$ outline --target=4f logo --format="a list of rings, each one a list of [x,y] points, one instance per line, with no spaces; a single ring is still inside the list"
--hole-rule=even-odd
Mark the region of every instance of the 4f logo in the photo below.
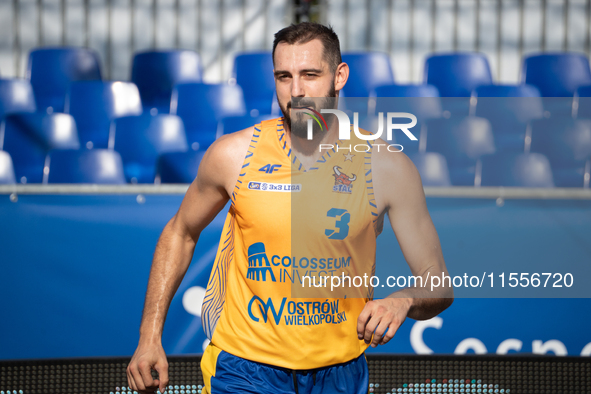
[[[259,171],[264,172],[268,174],[272,174],[274,171],[278,171],[281,166],[282,165],[276,164],[268,164],[259,169]]]

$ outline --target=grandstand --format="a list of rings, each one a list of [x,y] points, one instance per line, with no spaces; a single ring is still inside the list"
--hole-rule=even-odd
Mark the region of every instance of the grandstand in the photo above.
[[[135,55],[131,82],[101,81],[98,54],[82,48],[41,48],[30,53],[30,79],[0,79],[0,109],[3,117],[0,147],[13,158],[14,178],[21,183],[48,182],[42,174],[54,172],[50,158],[52,149],[74,148],[78,150],[111,149],[123,154],[121,164],[127,168],[135,165],[122,142],[133,132],[136,155],[154,155],[140,177],[128,175],[129,182],[153,183],[161,178],[156,170],[157,155],[161,153],[205,150],[219,135],[240,129],[228,129],[228,119],[244,118],[240,127],[278,115],[274,107],[270,53],[241,53],[236,58],[234,83],[205,84],[201,80],[199,54],[189,51],[143,52]],[[531,154],[550,163],[543,170],[548,181],[541,184],[528,182],[526,178],[538,176],[518,163],[513,171],[524,171],[521,181],[509,181],[510,174],[496,174],[495,186],[572,187],[588,188],[590,179],[591,131],[586,93],[591,87],[591,72],[587,56],[569,52],[525,56],[521,84],[494,84],[486,55],[468,52],[432,55],[425,60],[423,85],[403,85],[395,83],[389,58],[379,52],[343,54],[343,60],[351,64],[351,74],[345,90],[345,104],[350,97],[376,97],[380,108],[384,111],[388,104],[380,104],[382,97],[399,97],[390,107],[397,111],[405,103],[416,102],[411,111],[420,115],[421,108],[431,104],[444,110],[424,116],[417,151],[421,156],[414,156],[427,185],[458,186],[480,186],[481,171],[490,172],[482,155]],[[459,175],[431,181],[430,172],[449,173],[449,166]],[[176,131],[183,142],[173,145],[162,136]],[[54,137],[67,130],[70,145],[64,146]],[[437,160],[418,159],[428,153],[441,153]],[[260,75],[259,70],[266,70],[268,75],[259,82],[249,74]],[[163,121],[161,117],[168,114],[177,115],[175,123]],[[87,182],[83,179],[60,178],[66,183]],[[152,58],[156,59],[150,67],[140,65]],[[47,70],[71,68],[59,74]],[[35,65],[37,61],[43,61],[43,69]],[[96,168],[88,171],[100,171],[100,159]],[[491,171],[503,171],[497,165]],[[90,66],[88,74],[82,70]]]
[[[241,5],[207,3],[162,5],[155,2],[150,10],[145,4],[115,5],[106,9],[107,34],[94,29],[101,20],[88,5],[81,24],[58,17],[43,6],[36,11],[49,22],[36,25],[36,42],[20,31],[31,24],[23,2],[12,5],[12,49],[0,56],[0,115],[2,119],[0,146],[11,157],[15,181],[22,184],[48,182],[44,172],[52,172],[51,160],[41,165],[43,151],[48,159],[51,149],[113,149],[121,154],[129,183],[139,178],[128,174],[130,166],[138,165],[113,142],[125,139],[119,118],[137,115],[136,123],[155,135],[166,133],[166,122],[149,122],[145,116],[177,115],[188,145],[162,146],[158,136],[138,142],[145,155],[204,150],[219,136],[263,119],[280,116],[274,92],[269,37],[286,22],[311,17],[331,23],[341,38],[343,60],[351,66],[351,74],[343,93],[344,97],[413,98],[394,102],[396,109],[414,102],[415,113],[425,106],[441,108],[439,113],[431,112],[419,122],[421,141],[404,146],[419,161],[427,185],[481,186],[482,155],[518,153],[548,155],[550,175],[555,186],[588,188],[591,151],[591,131],[585,126],[591,115],[587,101],[591,91],[591,72],[589,64],[589,2],[558,2],[551,4],[520,1],[509,4],[501,1],[427,2],[416,1],[363,3],[344,1],[311,2],[305,13],[298,2],[260,1]],[[49,140],[57,130],[52,115],[71,114],[69,145],[57,145]],[[480,128],[489,146],[476,148],[458,142],[474,129],[466,125],[483,125],[485,120],[490,123],[490,132]],[[140,177],[143,184],[161,181],[154,156]],[[449,180],[429,181],[427,173],[450,173]],[[437,160],[418,159],[428,153],[442,154]],[[528,21],[536,16],[542,18],[538,28]],[[515,26],[502,25],[506,18],[513,18]],[[555,132],[555,125],[576,122]],[[494,42],[482,32],[486,29],[495,36]],[[69,11],[66,2],[61,7],[62,17]],[[162,29],[166,20],[176,29]],[[552,154],[551,141],[561,146]],[[245,119],[235,124],[226,119]],[[565,133],[564,138],[555,138],[555,133]],[[504,187],[513,183],[495,182]],[[427,170],[426,165],[439,167]]]
[[[76,392],[86,387],[69,370],[85,370],[106,389],[125,391],[124,365],[135,347],[150,260],[161,229],[174,214],[208,147],[223,135],[281,116],[275,93],[271,53],[272,34],[288,23],[309,20],[332,23],[341,40],[343,59],[352,69],[340,103],[350,116],[357,111],[362,126],[374,133],[378,113],[407,112],[416,115],[415,142],[396,132],[388,143],[401,145],[421,174],[429,208],[439,233],[446,260],[454,272],[498,275],[502,272],[573,272],[575,286],[561,289],[459,289],[453,309],[427,322],[406,322],[392,343],[379,350],[390,355],[370,355],[372,392],[419,392],[431,379],[438,384],[491,383],[490,392],[591,392],[589,317],[591,206],[591,0],[448,0],[338,0],[156,1],[17,1],[0,3],[0,48],[0,256],[7,280],[0,288],[0,296],[8,300],[0,337],[0,394],[17,392]],[[222,212],[201,236],[192,265],[171,306],[163,346],[174,358],[179,384],[198,388],[203,382],[195,360],[183,357],[200,352],[208,342],[200,324],[201,303],[224,220]],[[404,261],[393,232],[387,228],[378,240],[378,261]],[[408,274],[391,266],[377,270],[382,276]],[[63,373],[63,381],[53,381],[43,368]],[[552,356],[570,356],[557,363]],[[525,353],[514,359],[508,353]]]

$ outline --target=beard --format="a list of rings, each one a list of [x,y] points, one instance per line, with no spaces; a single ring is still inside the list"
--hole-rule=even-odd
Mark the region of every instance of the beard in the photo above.
[[[286,107],[280,104],[279,105],[284,117],[285,121],[289,126],[292,135],[303,139],[307,139],[307,126],[308,120],[312,119],[309,113],[303,109],[297,110],[292,118],[290,114],[291,108],[310,108],[319,113],[321,109],[337,109],[336,91],[333,85],[325,96],[321,98],[298,97],[294,97],[287,103]],[[313,122],[313,133],[314,139],[322,138],[328,130],[322,128],[315,122]],[[334,117],[333,115],[326,120],[328,127],[331,127]]]

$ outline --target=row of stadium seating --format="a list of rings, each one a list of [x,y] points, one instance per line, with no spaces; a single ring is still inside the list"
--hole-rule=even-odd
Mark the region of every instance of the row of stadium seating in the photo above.
[[[81,144],[89,149],[108,147],[110,130],[115,119],[126,116],[140,115],[144,112],[137,87],[133,83],[123,82],[89,81],[77,81],[71,83],[65,102],[64,111],[72,115],[75,121]],[[239,86],[224,84],[211,85],[199,83],[177,84],[173,93],[171,113],[179,115],[183,120],[189,142],[194,150],[207,148],[215,139],[218,132],[218,122],[229,116],[242,116],[246,114],[242,91]],[[0,115],[6,120],[13,114],[21,115],[25,113],[50,114],[54,111],[36,111],[35,96],[28,81],[24,80],[0,80]],[[152,109],[151,114],[158,113]]]
[[[192,144],[198,144],[197,137],[204,147],[213,141],[217,135],[242,129],[259,122],[266,117],[236,116],[222,118],[220,123],[212,123],[209,133],[199,132],[187,133],[183,118],[168,114],[154,115],[147,113],[104,119],[103,131],[93,133],[80,133],[77,124],[93,126],[101,122],[90,122],[91,114],[80,115],[80,123],[69,114],[57,113],[22,112],[6,115],[0,129],[0,148],[11,154],[18,180],[22,183],[39,183],[43,181],[43,169],[48,151],[55,149],[75,149],[96,147],[96,141],[102,141],[100,148],[114,149],[122,155],[127,181],[134,183],[153,183],[156,175],[156,162],[159,155],[172,152],[181,152],[189,149],[190,137],[194,137]],[[451,173],[451,183],[455,185],[475,185],[475,164],[482,156],[495,153],[510,153],[537,152],[547,156],[556,175],[556,185],[566,187],[584,187],[586,170],[591,156],[591,119],[574,119],[570,116],[534,119],[521,123],[517,116],[527,117],[527,111],[512,99],[509,103],[502,102],[484,108],[493,112],[489,118],[474,116],[431,119],[427,117],[420,119],[418,127],[418,141],[407,140],[400,132],[388,142],[403,144],[405,153],[432,152],[440,153],[447,159]],[[81,98],[76,104],[82,109],[103,112],[99,102],[88,106]],[[197,88],[193,102],[197,102],[201,88],[212,86],[199,84],[178,85],[184,88]],[[422,99],[419,104],[425,107],[437,105],[432,99]],[[399,104],[413,107],[413,99],[405,99]],[[76,84],[101,84],[103,82],[77,82]],[[187,104],[188,117],[199,110],[191,111]],[[366,118],[367,123],[375,123],[375,118]],[[516,114],[510,109],[518,109]],[[370,124],[368,129],[375,130]]]
[[[475,89],[475,96],[468,100],[451,98],[423,97],[418,95],[435,95],[435,88],[429,85],[416,86],[412,88],[392,85],[379,87],[375,90],[379,95],[375,112],[387,112],[394,108],[399,112],[407,111],[416,115],[420,125],[426,120],[436,118],[447,118],[445,107],[457,107],[467,103],[466,110],[455,114],[453,118],[461,118],[471,113],[489,120],[499,150],[523,151],[526,131],[531,121],[548,117],[536,88],[526,85],[511,87],[491,85]],[[278,114],[252,116],[247,113],[240,86],[223,84],[182,83],[175,86],[172,95],[171,113],[182,118],[189,145],[193,150],[205,149],[221,134],[241,129]],[[78,81],[71,84],[66,100],[65,110],[73,116],[81,144],[89,149],[113,147],[109,137],[113,135],[114,120],[126,116],[141,115],[144,111],[137,88],[133,83],[93,81]],[[12,117],[30,113],[46,114],[36,110],[34,94],[29,83],[24,80],[0,80],[0,114],[4,123],[10,123]],[[576,99],[578,118],[591,118],[591,98],[581,97]],[[569,107],[566,113],[554,115],[553,118],[571,117],[571,100],[560,98],[553,101],[555,107]],[[368,99],[345,98],[343,105],[355,108],[361,106],[367,113]],[[414,97],[401,98],[400,94],[411,89]],[[511,97],[501,97],[503,93],[511,94]],[[152,116],[158,112],[151,109]],[[226,117],[234,120],[227,122]]]
[[[556,187],[589,187],[589,183],[591,167],[587,161],[583,169],[566,168],[562,169],[551,169],[550,162],[545,155],[538,153],[503,153],[483,156],[477,160],[474,166],[468,167],[458,167],[448,166],[445,157],[438,153],[428,152],[409,155],[419,171],[424,186],[490,186],[551,188]]]
[[[106,149],[80,150],[51,150],[46,158],[42,169],[44,183],[55,183],[59,184],[70,183],[103,184],[127,184],[121,155],[116,151]],[[195,178],[199,164],[205,152],[199,151],[186,151],[184,152],[173,152],[159,155],[156,165],[156,174],[153,183],[190,183]],[[16,178],[10,155],[4,151],[0,151],[0,184],[16,184]]]
[[[199,58],[195,52],[183,51],[142,53],[135,57],[132,75],[137,84],[121,82],[79,81],[100,76],[96,55],[87,49],[62,48],[36,50],[31,53],[29,65],[30,84],[25,80],[0,80],[0,114],[3,118],[0,134],[0,148],[11,153],[19,182],[42,182],[47,154],[51,149],[110,148],[121,153],[128,182],[153,182],[158,176],[156,161],[159,155],[177,151],[205,149],[222,133],[241,129],[278,114],[274,91],[271,56],[267,53],[244,54],[236,57],[235,76],[240,85],[230,84],[209,85],[196,82],[176,83],[193,78],[200,81]],[[374,86],[369,94],[381,97],[421,97],[378,100],[374,112],[387,111],[393,107],[416,114],[419,121],[420,141],[403,144],[406,152],[440,152],[448,159],[451,185],[477,185],[476,162],[484,154],[537,151],[548,154],[558,185],[579,187],[586,184],[588,159],[591,154],[588,122],[572,119],[573,114],[583,119],[591,114],[591,88],[580,86],[573,99],[543,99],[540,87],[528,85],[508,86],[490,85],[478,86],[478,81],[491,83],[492,79],[479,78],[490,71],[486,58],[479,54],[433,55],[426,62],[426,79],[438,85],[380,85],[393,79],[389,57],[381,53],[345,54],[343,59],[351,64],[352,72],[348,85],[348,95],[366,94],[368,86]],[[555,71],[561,81],[573,82],[573,74],[582,84],[589,67],[587,59],[578,54],[532,56],[524,62],[531,75],[540,74],[540,64]],[[458,86],[466,87],[465,93],[452,93],[457,96],[469,94],[471,98],[437,99],[449,78],[431,77],[428,69],[458,73]],[[74,117],[53,112],[61,99],[64,110]],[[358,102],[350,98],[343,106],[358,110]],[[155,115],[169,110],[181,117]],[[367,113],[367,100],[361,100],[361,113]],[[43,88],[38,88],[43,76],[50,82]],[[258,116],[262,108],[274,114]],[[550,148],[553,144],[560,145],[559,154]],[[464,119],[469,113],[485,119],[474,118]],[[427,138],[429,130],[443,130],[436,133]],[[33,66],[41,61],[45,62],[45,68]],[[247,92],[260,94],[254,100]],[[548,116],[557,123],[543,122]],[[372,72],[358,73],[353,71],[368,69]],[[157,94],[152,91],[158,86],[162,87]],[[503,100],[488,97],[508,97]],[[565,168],[571,175],[565,178]]]
[[[74,119],[71,115],[60,113],[49,114],[37,113],[20,113],[7,116],[4,123],[4,150],[12,156],[16,177],[20,183],[39,183],[44,181],[44,170],[48,153],[53,150],[79,149],[81,145]],[[128,116],[115,119],[111,130],[112,136],[110,145],[122,155],[127,180],[132,183],[151,183],[155,181],[158,157],[168,153],[188,151],[188,145],[183,121],[175,115],[163,114],[159,115],[143,114],[134,116]],[[241,118],[225,118],[228,124]],[[91,151],[84,148],[81,151]]]
[[[539,152],[547,155],[557,176],[556,182],[557,186],[580,187],[585,186],[585,175],[591,153],[591,120],[566,117],[543,118],[520,124],[516,116],[527,116],[526,112],[512,102],[503,105],[495,104],[488,109],[497,111],[488,119],[474,116],[430,119],[426,116],[419,124],[420,133],[418,141],[403,140],[401,134],[391,141],[402,143],[407,153],[426,152],[439,152],[448,160],[451,173],[451,183],[455,185],[475,185],[475,162],[483,155],[495,153],[520,152]],[[102,131],[94,133],[104,140],[100,148],[108,147],[122,153],[127,181],[134,183],[152,183],[156,175],[156,160],[160,154],[188,150],[188,138],[182,118],[172,115],[145,114],[103,119],[104,126]],[[47,153],[53,149],[79,149],[81,145],[90,149],[99,138],[79,138],[77,123],[71,115],[60,113],[19,112],[6,116],[2,124],[0,136],[0,147],[12,155],[16,172],[16,178],[22,183],[38,183],[43,181],[43,170]],[[219,133],[242,129],[260,121],[265,117],[255,118],[248,116],[223,117],[219,125],[214,122],[209,133],[195,133],[205,147],[204,137],[209,137],[210,144]],[[512,119],[515,124],[494,129],[493,125],[499,123],[511,111],[510,104],[519,111],[504,121],[508,124]],[[100,100],[93,105],[84,105],[84,100],[77,100],[79,108],[103,111],[100,107]],[[81,124],[93,126],[100,122],[88,122],[92,115],[81,116]],[[423,99],[419,104],[427,108],[434,99]],[[211,85],[189,84],[180,86],[202,88]],[[413,100],[405,99],[401,105],[412,105]],[[77,84],[105,84],[101,82],[77,82]],[[188,114],[193,114],[187,105]],[[197,93],[194,102],[199,98]]]
[[[39,111],[51,107],[54,112],[62,112],[65,106],[65,98],[71,82],[79,80],[101,80],[101,75],[99,58],[95,51],[83,48],[44,48],[31,51],[29,58],[27,76],[33,87]],[[202,82],[202,68],[199,55],[192,51],[150,51],[136,54],[132,61],[131,81],[137,85],[145,108],[156,108],[159,113],[168,113],[173,86],[185,82]],[[520,83],[536,86],[543,97],[573,97],[579,87],[591,85],[591,72],[588,59],[584,55],[576,53],[547,53],[524,57]],[[435,86],[441,97],[469,97],[477,87],[494,84],[488,60],[483,53],[465,53],[437,54],[426,57],[423,83]],[[268,52],[241,53],[235,57],[232,80],[243,88],[248,109],[256,109],[261,113],[270,113],[274,90],[272,55]],[[350,65],[351,74],[344,92],[347,97],[369,97],[377,86],[396,84],[389,54],[376,52],[343,53],[343,60]]]
[[[474,186],[494,186],[551,188],[557,186],[547,156],[537,153],[511,153],[487,155],[477,160],[475,166],[450,168],[444,156],[438,153],[426,152],[409,155],[419,170],[424,186],[452,186],[454,177],[465,178],[466,173],[472,173]],[[43,166],[44,183],[58,183],[126,184],[126,179],[124,167],[120,154],[116,151],[105,149],[96,149],[92,150],[51,150]],[[155,183],[190,183],[196,175],[203,152],[187,151],[162,154],[158,158],[155,171]],[[16,182],[10,155],[0,150],[0,184],[12,184]],[[584,179],[585,187],[589,187],[589,164],[586,165]],[[582,179],[582,174],[569,173],[570,179],[575,175]]]
[[[554,118],[532,121],[527,129],[523,131],[523,135],[501,134],[493,135],[490,122],[483,118],[469,116],[464,118],[434,119],[425,122],[418,141],[403,140],[403,136],[397,139],[404,147],[404,151],[411,156],[416,152],[429,152],[441,154],[446,160],[449,171],[451,184],[457,186],[468,186],[479,185],[478,169],[480,160],[494,154],[498,157],[511,157],[522,152],[542,154],[546,162],[545,166],[553,172],[554,184],[559,187],[588,187],[591,152],[591,119]],[[515,139],[527,149],[499,149],[499,145],[514,143]],[[511,186],[509,183],[502,186]]]

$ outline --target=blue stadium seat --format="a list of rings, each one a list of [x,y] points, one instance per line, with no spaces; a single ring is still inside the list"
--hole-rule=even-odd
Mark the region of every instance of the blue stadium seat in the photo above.
[[[129,183],[153,183],[155,178],[155,168],[157,159],[160,154],[178,151],[187,151],[188,147],[183,122],[178,116],[164,114],[153,116],[148,114],[118,118],[114,122],[114,149],[120,153],[123,161],[125,174]]]
[[[196,83],[177,84],[172,94],[171,113],[180,116],[184,123],[188,142],[193,150],[206,150],[222,132],[218,130],[218,123],[224,118],[230,116],[242,116],[246,114],[242,90],[238,85],[217,84],[215,85]]]
[[[527,97],[540,98],[540,91],[534,85],[484,85],[476,88],[473,93],[474,96],[479,98],[484,97],[496,97],[494,98],[503,97],[520,98]]]
[[[41,112],[51,107],[53,112],[63,112],[65,99],[71,82],[85,80],[101,80],[101,75],[98,55],[92,50],[85,48],[41,48],[30,52],[28,64],[27,75],[34,89],[37,107]]]
[[[438,89],[434,85],[422,84],[407,84],[405,85],[391,84],[389,85],[382,85],[374,88],[375,96],[378,97],[418,97],[436,98],[440,97]]]
[[[526,133],[528,124],[531,120],[542,118],[544,110],[539,91],[535,86],[529,85],[485,85],[475,89],[473,93],[475,106],[474,111],[476,116],[485,118],[491,123],[498,151],[505,151],[524,152],[526,140]]]
[[[576,96],[581,97],[591,97],[591,85],[580,86],[576,91]]]
[[[571,115],[573,110],[572,106],[573,102],[572,98],[579,86],[591,85],[591,72],[588,59],[585,55],[581,54],[564,52],[565,53],[548,53],[526,57],[523,62],[522,74],[521,76],[522,82],[537,86],[542,96],[547,117],[561,117]]]
[[[408,112],[414,114],[418,120],[424,120],[432,118],[437,118],[442,115],[441,104],[438,91],[436,87],[432,85],[385,85],[374,88],[377,103],[375,112]]]
[[[585,55],[576,53],[546,53],[542,54],[529,56],[524,59],[521,79],[523,83],[534,85],[538,88],[543,97],[572,97],[578,87],[586,85],[591,85],[591,72],[588,59]]]
[[[75,121],[70,115],[61,113],[48,114],[36,112],[37,113],[27,113],[13,114],[6,117],[5,124],[4,150],[8,151],[13,159],[17,179],[22,183],[41,183],[43,179],[43,171],[47,154],[51,149],[78,149],[80,146]]]
[[[13,165],[10,155],[6,152],[0,150],[0,184],[12,184],[16,183],[15,176]]]
[[[449,171],[445,157],[438,153],[430,152],[426,152],[424,153],[418,153],[410,154],[409,157],[413,162],[417,168],[420,174],[423,186],[451,186]]]
[[[480,178],[480,186],[487,186],[526,187],[550,188],[554,187],[552,171],[547,157],[538,153],[519,153],[507,152],[481,157],[482,164]]]
[[[582,86],[578,88],[574,97],[573,104],[572,114],[579,118],[591,119],[591,84],[586,86]]]
[[[531,151],[541,153],[547,156],[551,164],[555,182],[557,187],[581,187],[588,186],[591,155],[591,119],[581,119],[575,120],[569,117],[545,119],[532,122],[532,136]]]
[[[479,86],[492,84],[492,76],[487,58],[484,54],[478,53],[452,53],[450,54],[441,54],[431,55],[426,59],[424,73],[424,83],[433,85],[437,87],[441,97],[470,97],[473,90]]]
[[[453,118],[449,119],[436,119],[428,121],[426,126],[427,132],[427,139],[426,150],[430,152],[437,152],[443,154],[447,160],[452,184],[458,186],[474,186],[475,182],[476,169],[478,161],[482,156],[495,153],[496,149],[490,123],[485,119],[477,117],[467,117],[462,119]]]
[[[427,58],[424,69],[424,83],[435,85],[438,89],[441,97],[443,112],[444,117],[463,117],[470,114],[470,94],[477,86],[492,84],[492,77],[488,61],[485,55],[478,53],[452,53],[450,54],[443,54],[433,55]]]
[[[142,108],[141,101],[137,87],[133,83],[119,82],[87,81],[81,82],[72,82],[67,98],[65,111],[70,113],[76,121],[81,144],[89,148],[107,148],[109,139],[110,128],[112,120],[118,117],[142,114]]]
[[[32,88],[29,82],[23,79],[0,79],[0,119],[7,114],[18,112],[33,112],[36,110],[36,106]]]
[[[242,130],[252,126],[260,123],[265,120],[276,118],[276,116],[268,115],[264,115],[253,117],[249,115],[243,116],[233,116],[224,118],[221,122],[222,126],[222,133],[227,134]]]
[[[93,150],[54,150],[49,153],[50,157],[48,170],[48,183],[80,183],[103,184],[126,184],[121,157],[118,152],[112,150],[102,149],[95,149]]]
[[[391,65],[390,59],[387,53],[377,52],[364,52],[352,53],[343,53],[342,58],[343,62],[347,63],[349,67],[349,77],[343,90],[347,97],[369,97],[376,87],[383,85],[389,85],[394,84],[394,77]]]
[[[233,72],[233,77],[238,85],[242,88],[246,107],[249,113],[253,111],[254,116],[261,115],[273,113],[273,101],[276,96],[275,83],[273,72],[273,61],[271,52],[250,52],[238,54],[234,59]]]
[[[426,120],[441,117],[442,111],[438,89],[432,85],[385,85],[374,88],[376,99],[375,114],[384,113],[384,117],[389,112],[405,112],[413,114],[417,117],[417,124],[413,127],[411,131],[420,141],[411,141],[401,134],[392,136],[400,138],[393,138],[395,142],[401,142],[406,153],[418,152],[421,138],[421,131]],[[372,132],[377,130],[377,122],[373,120]],[[382,138],[386,140],[385,133]],[[383,121],[388,121],[385,117]]]
[[[205,152],[203,151],[190,151],[186,152],[167,153],[160,156],[157,165],[157,178],[162,183],[191,183],[197,175],[198,168]]]
[[[158,113],[169,113],[172,90],[175,84],[187,82],[201,82],[202,78],[202,69],[199,56],[195,51],[181,50],[173,50],[163,51],[149,51],[136,54],[133,59],[131,81],[135,83],[139,90],[143,106],[146,110],[155,108]]]

